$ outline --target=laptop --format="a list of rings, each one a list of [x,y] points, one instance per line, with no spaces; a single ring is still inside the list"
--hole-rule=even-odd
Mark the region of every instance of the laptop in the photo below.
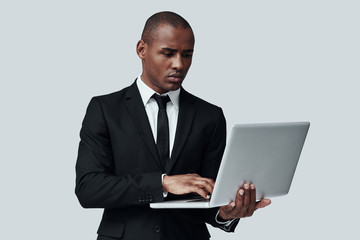
[[[193,199],[175,200],[153,203],[149,204],[151,208],[159,209],[166,208],[210,208],[227,205],[232,201],[235,201],[238,190],[245,182],[255,184],[256,190],[256,198],[260,199],[285,195],[288,193],[310,124],[309,122],[292,122],[290,123],[268,123],[246,124],[237,124],[232,127],[228,141],[218,173],[216,182],[210,199],[198,198]]]

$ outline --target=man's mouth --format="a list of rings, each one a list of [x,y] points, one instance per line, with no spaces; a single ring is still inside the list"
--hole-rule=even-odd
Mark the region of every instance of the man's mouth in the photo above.
[[[169,78],[171,82],[177,82],[175,83],[182,81],[184,77],[183,76],[182,74],[172,74],[167,77]]]

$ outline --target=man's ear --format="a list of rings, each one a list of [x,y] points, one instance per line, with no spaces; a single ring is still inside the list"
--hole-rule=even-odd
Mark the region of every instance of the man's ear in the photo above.
[[[142,61],[145,57],[147,49],[147,45],[146,44],[143,40],[139,40],[137,44],[136,49],[137,53],[141,60],[142,58]]]

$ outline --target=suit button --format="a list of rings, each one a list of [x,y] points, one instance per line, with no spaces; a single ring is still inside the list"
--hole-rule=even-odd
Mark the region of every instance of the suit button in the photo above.
[[[155,232],[159,233],[160,231],[160,227],[159,226],[155,226],[154,229]]]

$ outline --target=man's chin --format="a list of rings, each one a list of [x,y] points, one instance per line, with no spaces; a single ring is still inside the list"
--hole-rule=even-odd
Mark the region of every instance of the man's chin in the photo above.
[[[178,90],[181,86],[182,83],[181,82],[179,83],[172,83],[168,85],[170,85],[168,89],[168,91],[174,91]]]

